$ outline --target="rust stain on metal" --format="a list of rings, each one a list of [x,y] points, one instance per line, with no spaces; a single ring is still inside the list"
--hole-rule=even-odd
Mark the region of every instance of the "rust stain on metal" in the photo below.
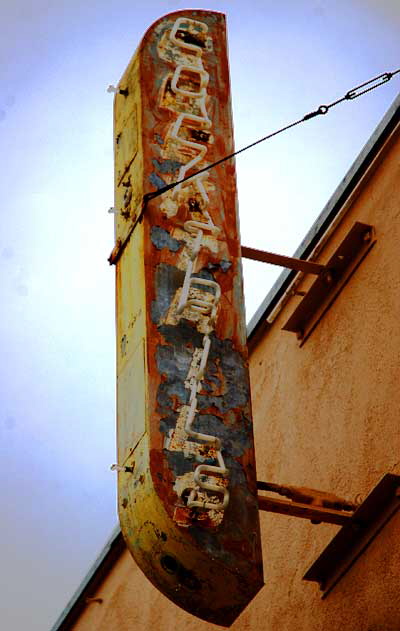
[[[333,493],[305,487],[288,486],[265,482],[258,481],[257,484],[258,489],[277,493],[298,502],[315,506],[320,506],[337,510],[353,511],[361,504],[354,502],[342,498]]]
[[[224,15],[218,13],[189,10],[164,16],[149,29],[119,84],[128,93],[115,96],[115,174],[116,204],[123,212],[116,215],[116,245],[109,260],[117,266],[118,463],[129,468],[135,460],[133,472],[119,471],[119,499],[121,528],[130,551],[149,579],[176,604],[209,622],[229,626],[259,590],[263,583],[243,296],[237,219],[235,169],[231,160],[143,204],[144,194],[178,180],[234,150]]]

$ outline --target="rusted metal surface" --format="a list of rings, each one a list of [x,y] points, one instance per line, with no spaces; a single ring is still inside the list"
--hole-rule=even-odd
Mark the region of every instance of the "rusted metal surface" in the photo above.
[[[357,509],[359,504],[340,497],[335,494],[306,487],[302,487],[283,485],[267,482],[257,481],[257,489],[277,493],[298,502],[329,508],[336,510],[353,511]]]
[[[119,513],[122,532],[133,556],[146,575],[165,595],[189,612],[213,623],[229,626],[263,585],[256,479],[237,212],[235,170],[231,160],[143,205],[143,195],[185,176],[233,150],[230,92],[224,15],[217,13],[189,10],[164,16],[149,29],[119,84],[120,91],[115,95],[115,155],[116,225],[116,245],[110,259],[117,267],[117,326]]]
[[[259,503],[259,509],[266,511],[309,520],[314,524],[325,523],[329,523],[339,525],[345,525],[351,518],[351,513],[346,513],[342,511],[304,503],[298,502],[281,500],[260,495],[258,499]]]
[[[344,525],[351,517],[353,512],[360,505],[339,497],[334,494],[306,487],[300,487],[280,485],[273,483],[258,481],[257,486],[258,490],[274,492],[289,498],[293,501],[280,500],[267,496],[259,495],[258,500],[260,510],[282,514],[301,518],[308,519],[314,524],[325,523],[330,523],[340,525]]]
[[[267,263],[284,267],[295,270],[318,275],[328,270],[328,268],[323,265],[309,261],[286,256],[273,253],[252,248],[245,246],[241,246],[241,256],[249,259]]]

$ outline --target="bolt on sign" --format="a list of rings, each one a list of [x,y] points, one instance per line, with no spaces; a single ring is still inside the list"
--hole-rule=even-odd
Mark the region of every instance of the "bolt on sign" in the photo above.
[[[233,151],[233,139],[225,22],[223,13],[189,10],[172,13],[160,19],[148,30],[122,78],[115,95],[115,160],[116,244],[109,261],[116,264],[118,468],[119,513],[122,532],[132,556],[151,582],[176,604],[200,618],[228,627],[263,586],[256,478],[237,211],[235,169],[233,160],[200,174],[151,199],[145,195],[183,179]]]

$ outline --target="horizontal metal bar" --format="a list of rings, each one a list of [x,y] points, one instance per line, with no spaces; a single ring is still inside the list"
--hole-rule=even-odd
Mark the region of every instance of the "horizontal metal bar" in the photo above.
[[[241,248],[242,257],[254,260],[284,267],[312,274],[319,275],[328,269],[326,266],[309,261],[286,256],[243,246]]]
[[[281,500],[269,497],[258,495],[259,510],[271,512],[307,519],[317,523],[321,522],[339,525],[347,524],[352,517],[352,512],[345,513],[345,512],[313,505],[289,501]]]

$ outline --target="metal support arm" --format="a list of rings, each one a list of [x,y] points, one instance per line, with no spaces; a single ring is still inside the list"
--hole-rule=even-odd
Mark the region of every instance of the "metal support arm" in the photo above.
[[[323,265],[309,261],[277,254],[252,248],[243,246],[241,248],[242,257],[279,266],[316,275],[320,275],[322,272],[329,271],[327,267]]]
[[[318,524],[322,522],[340,525],[346,524],[352,518],[352,513],[346,513],[342,511],[296,502],[281,500],[269,497],[265,497],[258,495],[259,510],[267,511],[310,520],[313,524]]]
[[[358,508],[358,504],[348,501],[333,494],[305,487],[285,486],[267,482],[258,481],[257,486],[258,490],[273,492],[290,498],[293,501],[288,501],[274,498],[267,496],[258,495],[259,509],[267,511],[311,520],[312,523],[317,524],[322,522],[343,525],[350,520],[354,512]]]

